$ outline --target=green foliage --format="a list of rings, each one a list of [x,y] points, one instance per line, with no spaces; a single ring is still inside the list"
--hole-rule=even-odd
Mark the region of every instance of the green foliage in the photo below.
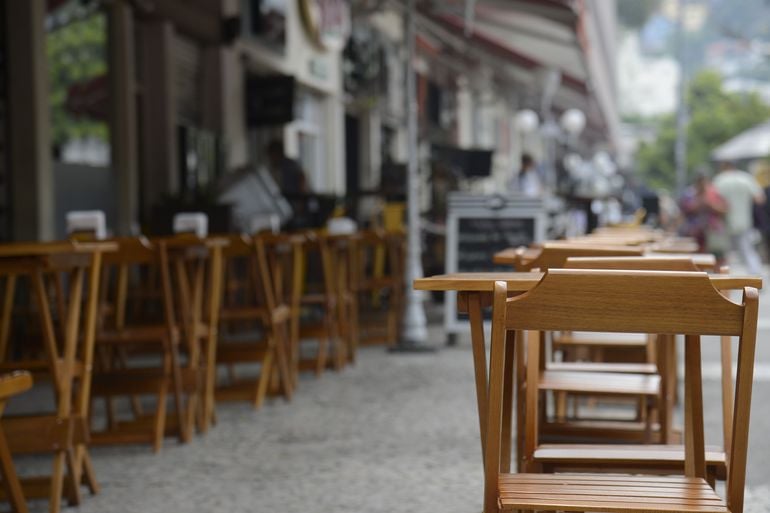
[[[49,71],[49,87],[53,144],[58,146],[69,140],[90,137],[106,141],[108,137],[108,128],[105,121],[73,116],[66,108],[68,92],[73,85],[86,82],[107,73],[107,23],[105,14],[99,11],[93,12],[84,17],[78,16],[78,4],[74,2],[59,8],[57,12],[66,11],[62,14],[70,17],[68,23],[54,28],[47,35],[46,40]]]
[[[704,70],[695,75],[689,85],[687,95],[689,115],[687,126],[687,169],[690,177],[697,167],[709,164],[710,153],[719,145],[743,131],[770,118],[770,106],[764,104],[757,94],[730,93],[723,90],[721,76],[714,71]],[[652,187],[672,190],[675,184],[675,168],[674,149],[676,138],[676,115],[670,114],[657,120],[658,133],[655,142],[641,145],[636,156],[639,175]]]
[[[662,0],[618,0],[617,5],[617,12],[619,21],[625,26],[629,28],[639,28],[643,26],[651,14],[657,10]]]

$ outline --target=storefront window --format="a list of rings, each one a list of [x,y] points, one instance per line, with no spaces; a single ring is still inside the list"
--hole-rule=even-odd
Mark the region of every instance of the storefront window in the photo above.
[[[107,39],[108,30],[106,16],[96,2],[83,2],[79,0],[57,0],[48,2],[48,11],[46,21],[51,117],[51,134],[54,159],[61,162],[102,166],[109,166],[110,156],[108,115],[109,105]]]
[[[325,169],[326,156],[324,151],[326,147],[325,134],[322,124],[324,119],[323,112],[324,105],[322,99],[317,95],[308,91],[300,91],[297,96],[296,114],[297,120],[293,123],[297,136],[299,155],[299,160],[308,178],[312,191],[321,192],[327,187]]]

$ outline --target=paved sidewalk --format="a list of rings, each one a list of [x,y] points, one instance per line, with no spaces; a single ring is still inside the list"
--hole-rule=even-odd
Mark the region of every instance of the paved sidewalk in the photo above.
[[[300,513],[315,512],[411,512],[424,510],[465,513],[480,511],[482,473],[469,346],[425,355],[390,355],[380,348],[363,349],[358,363],[338,374],[330,372],[318,380],[304,376],[294,400],[288,405],[277,399],[255,413],[246,402],[218,406],[218,425],[204,437],[198,437],[190,444],[182,447],[170,439],[159,455],[153,455],[149,447],[94,448],[92,453],[102,492],[94,497],[87,496],[78,511],[83,513],[156,512]],[[33,511],[47,511],[47,502],[35,502]]]
[[[449,513],[478,513],[481,509],[482,477],[470,347],[462,336],[460,345],[431,354],[387,354],[381,347],[362,350],[357,364],[338,374],[328,373],[318,380],[305,376],[291,405],[277,399],[255,413],[247,404],[232,403],[218,407],[219,424],[205,437],[199,437],[185,447],[170,440],[160,454],[154,456],[148,447],[95,448],[93,454],[102,492],[96,497],[85,497],[81,513],[155,512],[302,513],[390,513],[428,510]],[[760,406],[770,401],[768,381],[757,382],[746,513],[770,511],[770,451],[765,437],[770,428],[770,414]],[[718,403],[713,398],[707,414],[710,427],[719,426]],[[707,381],[707,397],[718,398],[718,381]],[[46,502],[36,502],[32,511],[47,511]]]

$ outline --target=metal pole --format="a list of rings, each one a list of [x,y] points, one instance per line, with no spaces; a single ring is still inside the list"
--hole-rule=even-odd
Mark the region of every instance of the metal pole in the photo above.
[[[423,276],[421,257],[421,235],[419,206],[418,129],[416,87],[416,80],[413,64],[415,53],[415,0],[408,0],[405,16],[405,35],[407,46],[407,55],[405,64],[406,82],[407,164],[407,223],[406,302],[402,338],[396,350],[433,350],[423,345],[427,338],[427,324],[423,301],[423,293],[414,289],[412,281]]]
[[[687,184],[687,122],[686,87],[687,77],[685,32],[684,21],[684,14],[687,4],[687,0],[677,0],[677,49],[680,72],[677,95],[678,106],[677,107],[675,153],[676,177],[676,189],[677,197],[681,196]]]

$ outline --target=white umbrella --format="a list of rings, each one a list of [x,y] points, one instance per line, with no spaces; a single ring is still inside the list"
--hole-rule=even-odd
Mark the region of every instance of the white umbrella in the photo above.
[[[716,148],[712,153],[712,160],[725,162],[723,161],[745,160],[761,158],[770,156],[770,121],[757,125],[739,134]]]

